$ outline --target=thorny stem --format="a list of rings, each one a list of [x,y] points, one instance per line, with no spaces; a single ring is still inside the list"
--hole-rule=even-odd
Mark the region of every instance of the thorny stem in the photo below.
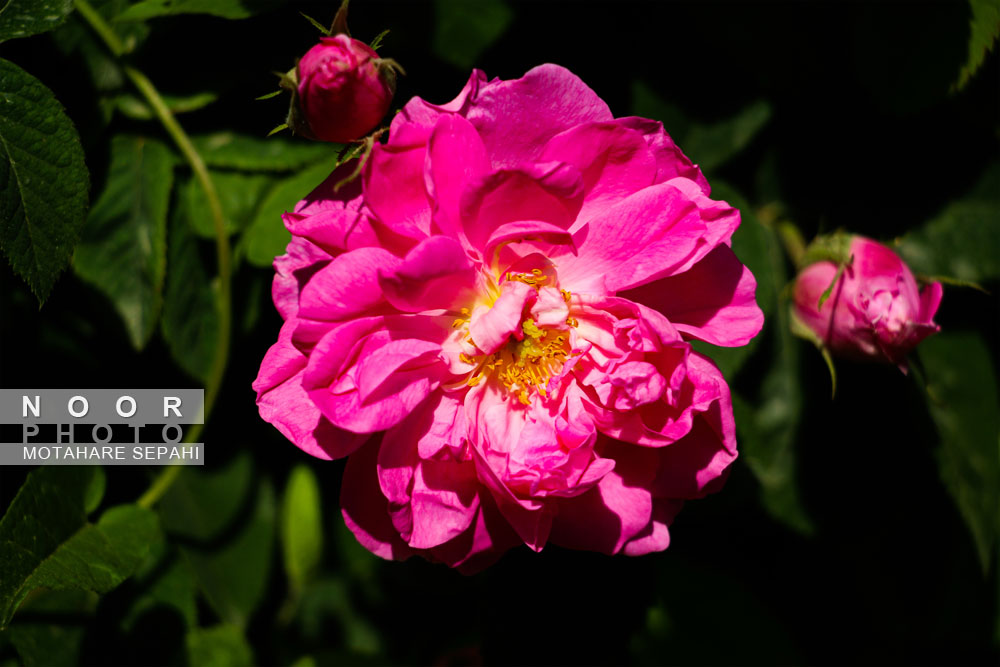
[[[123,64],[123,71],[147,102],[188,163],[205,194],[213,220],[218,270],[217,299],[219,323],[213,363],[206,381],[203,414],[207,420],[221,387],[228,359],[231,325],[231,284],[232,264],[230,248],[225,230],[224,216],[218,194],[203,160],[152,83],[142,72],[127,64]],[[74,0],[75,7],[81,16],[101,38],[112,53],[119,58],[125,54],[125,45],[100,14],[85,0]],[[161,498],[180,473],[181,466],[173,465],[164,470],[137,502],[144,507],[151,507]],[[195,442],[203,429],[203,424],[193,424],[185,435],[184,442]]]

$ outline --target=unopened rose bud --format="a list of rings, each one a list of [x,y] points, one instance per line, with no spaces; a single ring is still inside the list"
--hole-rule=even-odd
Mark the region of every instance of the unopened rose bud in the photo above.
[[[314,138],[324,141],[346,143],[362,137],[376,127],[388,110],[395,89],[395,65],[392,61],[382,60],[374,50],[362,42],[342,33],[332,37],[324,37],[304,55],[298,64],[298,99],[299,111]]]
[[[931,283],[920,290],[912,272],[894,251],[873,240],[859,236],[843,237],[841,260],[822,260],[808,265],[799,274],[795,282],[793,316],[797,333],[804,334],[836,355],[857,360],[871,360],[892,363],[906,369],[905,357],[923,339],[939,330],[939,326],[932,321],[942,298],[941,283]]]

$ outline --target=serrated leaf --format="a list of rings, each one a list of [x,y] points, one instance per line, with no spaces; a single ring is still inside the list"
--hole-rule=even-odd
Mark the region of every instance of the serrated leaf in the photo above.
[[[1000,538],[1000,417],[1000,397],[989,350],[979,334],[959,331],[944,331],[923,341],[918,352],[926,370],[930,412],[937,426],[941,441],[937,455],[941,477],[949,493],[955,501],[965,522],[973,536],[983,572],[989,571],[992,560],[991,555]]]
[[[36,79],[9,61],[0,59],[0,247],[16,272],[25,279],[41,304],[47,298],[58,275],[68,264],[86,216],[89,177],[77,132],[52,92]]]
[[[275,256],[282,254],[291,238],[290,234],[285,228],[281,218],[282,213],[293,209],[296,203],[303,198],[323,181],[332,172],[333,162],[324,160],[305,169],[275,185],[267,195],[260,205],[256,216],[244,234],[242,241],[249,261],[257,267],[270,267]]]
[[[898,251],[916,274],[946,276],[969,282],[978,283],[1000,279],[1000,217],[1000,162],[995,162],[987,168],[971,191],[962,198],[951,203],[936,217],[904,237],[898,245]]]
[[[195,628],[188,633],[186,640],[189,664],[201,667],[249,667],[254,664],[252,651],[241,630],[233,625],[222,624],[211,628]]]
[[[193,144],[209,167],[255,171],[271,172],[292,171],[315,163],[325,158],[334,160],[342,147],[336,144],[330,144],[300,140],[266,139],[228,132],[219,132],[214,134],[192,137]]]
[[[72,0],[8,0],[0,10],[0,43],[10,39],[21,38],[49,31],[59,26],[65,19],[72,9]]]
[[[715,123],[699,123],[689,120],[680,108],[665,101],[645,83],[635,81],[632,90],[633,99],[632,110],[637,115],[662,121],[666,130],[685,154],[705,171],[709,172],[724,164],[737,155],[747,146],[769,120],[771,115],[771,107],[766,101],[760,100],[753,102],[731,117]]]
[[[476,65],[479,58],[491,45],[503,35],[513,19],[513,11],[501,0],[479,0],[473,3],[462,0],[434,0],[434,35],[432,41],[433,54],[444,61],[463,69]]]
[[[309,467],[301,464],[293,468],[289,476],[282,505],[281,522],[281,538],[286,572],[293,590],[301,591],[320,563],[323,545],[322,510],[319,486],[314,473]]]
[[[111,163],[105,188],[93,206],[75,252],[73,266],[76,273],[108,296],[123,319],[131,341],[135,349],[142,349],[153,334],[161,308],[163,285],[166,268],[166,239],[167,215],[173,176],[173,158],[169,148],[157,141],[141,137],[115,136],[111,146]]]
[[[961,70],[954,87],[959,90],[963,89],[985,60],[986,55],[993,47],[1000,34],[1000,0],[969,0],[970,9],[972,15],[970,21],[970,35],[968,45],[968,58]]]
[[[206,599],[221,619],[239,627],[245,627],[253,611],[263,598],[268,581],[274,540],[276,514],[274,492],[269,483],[253,484],[251,465],[248,456],[241,456],[217,473],[186,468],[159,505],[167,532],[186,536],[193,543],[182,549]]]
[[[0,627],[8,623],[20,603],[28,593],[37,588],[88,590],[101,593],[113,589],[139,566],[159,528],[156,518],[149,510],[133,505],[116,506],[104,512],[97,524],[87,523],[84,512],[87,491],[95,473],[87,466],[44,466],[31,473],[0,522],[0,543],[4,556],[0,563]]]
[[[207,379],[213,362],[219,323],[219,313],[217,296],[197,238],[188,223],[182,199],[171,217],[168,247],[168,269],[165,283],[161,330],[173,357],[184,371],[203,382]]]
[[[274,177],[267,174],[252,174],[211,170],[210,174],[218,195],[224,216],[226,233],[231,234],[242,230],[250,223],[265,192],[274,182]],[[199,237],[215,240],[214,220],[203,189],[194,177],[187,179],[180,188],[180,197],[184,199],[184,207],[189,225]]]
[[[208,14],[230,19],[243,19],[277,7],[285,0],[145,0],[131,6],[116,17],[116,21],[139,21],[157,17],[181,14]]]

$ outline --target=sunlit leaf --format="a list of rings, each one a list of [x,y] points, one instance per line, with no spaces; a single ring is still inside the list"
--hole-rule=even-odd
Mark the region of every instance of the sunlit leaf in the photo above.
[[[124,321],[133,346],[140,350],[154,333],[162,302],[163,283],[166,270],[166,240],[167,214],[173,175],[173,156],[165,145],[157,141],[141,137],[115,136],[111,148],[111,164],[105,188],[92,207],[75,253],[73,267],[77,274],[94,285],[110,298]]]
[[[632,88],[633,101],[632,105],[633,113],[663,122],[665,129],[687,156],[704,170],[710,172],[733,158],[745,148],[769,120],[771,115],[771,107],[766,101],[760,100],[752,103],[730,118],[716,123],[700,123],[689,119],[680,108],[663,100],[659,95],[644,83],[635,81]]]
[[[969,282],[980,283],[1000,278],[1000,215],[1000,162],[995,162],[988,168],[969,192],[963,197],[949,204],[936,217],[904,237],[897,248],[915,273],[930,276],[946,276]]]
[[[280,6],[284,0],[144,0],[129,7],[117,17],[117,21],[139,21],[157,17],[179,14],[208,14],[230,19],[243,19]]]
[[[233,625],[223,624],[210,628],[197,628],[190,631],[186,639],[189,663],[201,667],[249,667],[254,664],[252,651],[241,630]]]
[[[992,50],[998,37],[1000,37],[1000,0],[968,0],[972,14],[970,21],[970,34],[968,46],[968,59],[961,69],[955,88],[962,90],[983,63],[988,51]]]
[[[273,176],[266,174],[219,171],[212,170],[210,174],[222,207],[226,231],[230,234],[244,229],[255,215],[259,204],[265,192],[274,182]],[[187,215],[188,223],[195,233],[202,238],[215,239],[215,229],[214,220],[204,190],[195,178],[187,178],[180,189],[180,197],[184,199],[183,208]]]
[[[315,163],[325,158],[334,159],[341,149],[341,145],[292,139],[274,138],[266,139],[229,132],[220,132],[212,134],[197,136],[192,139],[195,146],[208,166],[247,171],[293,171]]]
[[[285,569],[293,590],[301,590],[319,565],[323,546],[322,510],[319,486],[314,473],[306,465],[297,465],[290,473],[282,503],[281,524],[281,538],[283,550]]]
[[[215,102],[218,98],[218,94],[211,92],[203,92],[184,96],[163,95],[163,101],[170,111],[175,114],[185,113],[201,109]],[[114,98],[113,103],[116,109],[126,116],[140,120],[150,120],[155,118],[153,111],[144,101],[132,94],[123,94]]]
[[[41,303],[47,298],[58,275],[68,264],[86,216],[89,177],[77,131],[49,89],[13,63],[0,59],[0,246],[17,274],[23,277]]]
[[[25,596],[36,588],[75,589],[105,592],[117,586],[139,566],[159,528],[155,515],[136,505],[120,505],[105,511],[97,524],[87,523],[84,512],[89,488],[96,473],[88,466],[43,466],[30,474],[0,523],[0,542],[5,556],[0,561],[0,625],[6,625]]]
[[[937,426],[941,440],[938,458],[942,480],[956,503],[974,539],[983,570],[989,570],[992,560],[991,555],[1000,537],[1000,397],[989,351],[983,340],[974,332],[944,331],[929,338],[920,345],[919,353],[926,370],[930,412]]]
[[[464,69],[477,65],[478,59],[506,30],[513,18],[513,13],[503,0],[478,0],[474,3],[464,0],[434,0],[435,24],[432,45],[434,54],[446,62]]]
[[[54,29],[61,24],[72,9],[72,0],[7,0],[3,7],[0,7],[0,42],[12,39],[25,37]]]
[[[280,182],[270,190],[258,208],[256,216],[244,234],[242,241],[245,245],[246,256],[252,264],[262,267],[270,267],[275,256],[282,254],[291,238],[281,219],[282,213],[293,209],[295,204],[321,183],[332,171],[333,161],[323,160]]]

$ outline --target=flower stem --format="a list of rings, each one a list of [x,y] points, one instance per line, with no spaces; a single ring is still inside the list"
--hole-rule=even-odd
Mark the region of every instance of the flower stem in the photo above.
[[[223,212],[217,191],[203,160],[151,81],[142,72],[128,64],[122,64],[124,73],[145,99],[188,163],[205,194],[213,220],[218,270],[217,299],[219,323],[213,362],[206,380],[204,404],[204,414],[206,421],[222,386],[229,353],[232,301],[231,287],[232,261]],[[117,57],[123,56],[126,50],[122,41],[99,13],[85,0],[73,0],[80,15],[102,39],[110,51]],[[181,466],[173,465],[162,472],[137,502],[144,507],[150,507],[164,494],[179,474]],[[204,424],[194,424],[186,433],[184,442],[194,442],[200,435]]]

